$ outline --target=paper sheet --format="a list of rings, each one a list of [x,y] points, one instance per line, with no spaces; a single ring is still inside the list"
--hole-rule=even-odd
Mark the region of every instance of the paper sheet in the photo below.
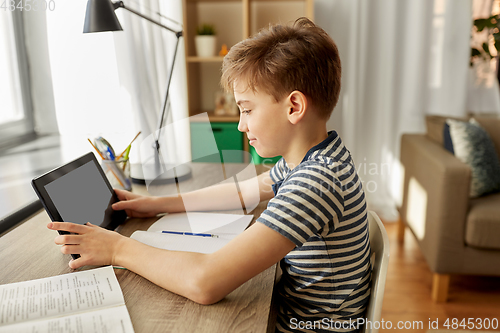
[[[211,213],[187,212],[189,213],[183,213],[167,214],[154,223],[147,231],[180,231],[198,233],[225,234],[232,234],[237,235],[243,232],[250,223],[254,216],[252,215],[219,214]]]
[[[120,333],[133,333],[134,331],[128,312],[125,305],[122,305],[117,307],[107,308],[96,311],[89,312],[51,319],[33,321],[0,327],[0,332],[31,333],[76,332],[109,333],[113,332]]]
[[[176,251],[193,252],[204,253],[206,254],[215,252],[227,244],[230,240],[236,236],[236,235],[220,238],[216,238],[196,236],[167,234],[159,232],[141,231],[136,231],[129,237],[148,245],[159,248],[169,250]]]

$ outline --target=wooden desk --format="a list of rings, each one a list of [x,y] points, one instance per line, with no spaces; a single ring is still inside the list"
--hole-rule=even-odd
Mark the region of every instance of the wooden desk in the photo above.
[[[206,306],[200,305],[157,286],[139,275],[127,270],[115,269],[134,328],[137,333],[150,332],[274,332],[275,315],[271,305],[276,269],[274,265],[238,288],[217,304]],[[59,246],[54,245],[55,232],[47,229],[46,225],[50,220],[44,210],[0,238],[0,284],[16,282],[64,274],[73,271],[67,266],[71,256],[61,254]],[[182,183],[183,188],[198,188],[214,182],[219,176],[217,165],[203,164],[193,164],[193,178]],[[131,219],[116,230],[127,237],[135,230],[146,230],[157,218],[150,219]],[[257,218],[265,208],[266,203],[261,203],[253,213]],[[164,191],[175,193],[176,185],[166,185],[162,187]],[[144,192],[146,187],[136,186],[133,191]],[[226,166],[226,172],[242,166]],[[269,169],[259,166],[258,171],[262,172]],[[94,268],[86,265],[78,270]]]

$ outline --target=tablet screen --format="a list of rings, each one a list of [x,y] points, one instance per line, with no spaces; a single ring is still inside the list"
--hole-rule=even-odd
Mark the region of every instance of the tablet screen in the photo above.
[[[61,217],[63,221],[84,224],[88,222],[97,225],[101,225],[109,216],[110,212],[108,208],[113,199],[113,196],[100,174],[95,163],[90,161],[66,174],[45,185],[44,187]]]
[[[111,204],[118,201],[117,197],[93,153],[88,153],[75,160],[34,179],[31,183],[52,221],[60,221],[84,224],[88,222],[112,230],[125,221],[127,217],[125,211],[115,211],[111,208]]]

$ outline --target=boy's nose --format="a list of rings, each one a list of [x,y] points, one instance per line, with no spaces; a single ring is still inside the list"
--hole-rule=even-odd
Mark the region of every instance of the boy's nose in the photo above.
[[[238,125],[238,130],[241,132],[247,132],[248,130],[246,122],[244,119],[244,118],[240,112],[240,119]]]

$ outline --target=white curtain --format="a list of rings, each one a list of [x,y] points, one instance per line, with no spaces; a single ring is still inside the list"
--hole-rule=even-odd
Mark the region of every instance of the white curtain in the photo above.
[[[121,153],[140,129],[143,133],[134,144],[129,157],[134,164],[140,162],[140,142],[158,126],[159,115],[165,93],[166,82],[176,37],[168,31],[157,27],[145,20],[134,17],[123,9],[117,9],[116,13],[121,22],[124,32],[107,32],[83,34],[83,29],[87,0],[57,1],[57,9],[53,11],[46,10],[47,40],[50,66],[45,67],[45,71],[49,70],[52,81],[55,110],[63,152],[69,151],[68,157],[73,157],[79,152],[92,150],[86,139],[102,135]],[[171,120],[187,117],[186,77],[183,40],[179,46],[171,88]],[[173,155],[190,155],[189,127],[178,126],[175,133],[162,133],[162,142],[174,147],[168,150]],[[160,0],[150,0],[144,5],[182,22],[182,9],[180,0],[167,1],[159,6]],[[125,4],[139,10],[145,14],[162,21],[166,26],[170,24],[154,14],[142,11],[136,0],[125,0]],[[43,41],[37,34],[33,34],[30,40]],[[34,27],[43,28],[40,19]]]
[[[35,126],[35,131],[39,134],[58,134],[59,132],[56,115],[50,63],[48,45],[46,14],[42,11],[23,11],[23,17],[25,41],[30,71],[30,82],[31,94]]]
[[[342,88],[340,100],[329,123],[329,128],[337,130],[350,150],[365,188],[370,209],[376,210],[387,221],[397,219],[396,204],[400,197],[401,185],[401,172],[398,162],[401,133],[425,132],[425,114],[435,114],[460,116],[466,113],[467,78],[470,49],[471,14],[472,0],[315,0],[315,21],[330,34],[339,47],[343,69]]]
[[[46,14],[48,49],[50,61],[50,72],[52,81],[54,101],[58,127],[61,137],[61,149],[63,156],[63,160],[69,160],[93,149],[88,142],[87,138],[93,139],[98,136],[103,136],[112,144],[116,151],[123,151],[137,131],[132,120],[132,110],[126,91],[120,88],[120,83],[116,61],[116,52],[113,35],[123,33],[115,32],[107,32],[84,34],[83,29],[87,0],[58,1],[56,10],[41,12]],[[132,162],[137,154],[137,150],[134,146],[130,154]]]
[[[119,77],[122,89],[128,92],[136,125],[142,132],[139,142],[158,130],[160,117],[166,92],[166,87],[177,39],[174,33],[158,26],[123,9],[116,10],[116,12],[122,24],[125,34],[114,34]],[[187,83],[185,62],[184,39],[180,37],[169,95],[169,103],[160,138],[160,144],[163,152],[168,152],[168,156],[164,156],[166,163],[177,163],[181,161],[190,160],[190,135],[188,122],[179,122],[174,126],[165,127],[169,124],[188,117],[187,96]],[[135,0],[124,2],[126,6],[140,12],[145,15],[176,31],[182,30],[182,0],[161,1],[155,0]],[[138,149],[153,149],[150,147],[144,147],[138,144]],[[141,151],[141,156],[148,155]],[[177,24],[166,18],[174,20]]]

